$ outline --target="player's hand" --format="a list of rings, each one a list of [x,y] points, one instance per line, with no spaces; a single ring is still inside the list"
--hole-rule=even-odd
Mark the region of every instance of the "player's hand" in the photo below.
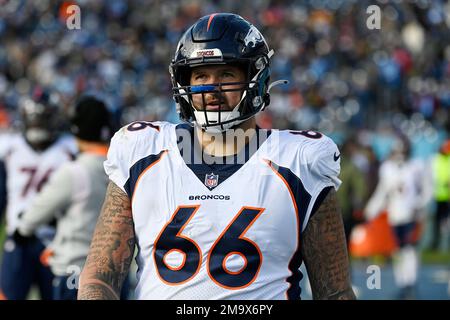
[[[12,236],[13,239],[16,244],[20,245],[24,245],[31,242],[35,240],[37,238],[33,235],[29,236],[25,236],[21,234],[19,234],[21,233],[17,230],[16,229]]]

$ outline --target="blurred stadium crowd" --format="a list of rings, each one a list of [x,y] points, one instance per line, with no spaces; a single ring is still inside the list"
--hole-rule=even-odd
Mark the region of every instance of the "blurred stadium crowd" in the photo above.
[[[0,16],[0,107],[10,112],[13,119],[19,97],[28,93],[35,82],[54,88],[69,102],[86,89],[102,92],[109,100],[111,107],[124,114],[124,122],[139,117],[176,119],[171,96],[171,86],[167,68],[179,37],[188,25],[204,14],[217,11],[237,12],[260,27],[276,53],[273,60],[273,79],[288,79],[291,83],[272,95],[270,112],[264,120],[273,123],[275,127],[313,128],[345,136],[357,129],[377,129],[384,120],[410,136],[420,132],[437,145],[440,130],[449,129],[450,87],[449,5],[447,1],[389,1],[323,0],[291,1],[257,0],[249,2],[239,1],[159,1],[155,0],[77,1],[81,8],[82,26],[80,30],[68,30],[59,13],[61,2],[55,1],[2,1]],[[367,17],[366,8],[372,4],[378,4],[382,9],[381,30],[369,30],[366,25]]]
[[[378,1],[356,0],[260,0],[246,1],[200,0],[174,1],[155,0],[75,1],[81,8],[81,30],[69,30],[61,16],[62,1],[0,0],[0,129],[20,126],[18,107],[21,97],[29,95],[35,85],[39,84],[57,92],[63,97],[65,111],[82,93],[91,92],[102,96],[115,113],[118,122],[125,123],[138,119],[178,121],[173,100],[168,66],[178,40],[187,27],[200,17],[213,12],[235,12],[258,26],[275,52],[272,62],[272,80],[289,79],[289,84],[272,92],[270,107],[257,119],[262,127],[318,130],[331,136],[342,148],[344,156],[350,163],[343,162],[343,181],[356,181],[352,189],[341,192],[344,212],[352,215],[364,206],[377,184],[379,164],[387,158],[397,137],[409,140],[413,157],[427,159],[437,153],[442,143],[450,136],[450,2],[445,0]],[[381,7],[381,30],[370,30],[367,26],[367,7],[374,4]],[[354,177],[357,170],[364,178]]]

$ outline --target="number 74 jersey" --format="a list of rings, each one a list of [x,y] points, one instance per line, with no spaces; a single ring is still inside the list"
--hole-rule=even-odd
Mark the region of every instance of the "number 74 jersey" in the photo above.
[[[136,122],[122,128],[113,138],[105,165],[105,169],[111,180],[129,195],[131,202],[138,250],[137,261],[138,267],[136,295],[137,299],[297,299],[301,297],[299,283],[302,277],[299,268],[302,262],[300,250],[302,235],[312,214],[320,203],[321,195],[327,188],[339,186],[339,152],[333,141],[320,133],[297,131],[284,131],[272,130],[251,155],[233,163],[213,164],[195,161],[188,155],[195,154],[194,139],[190,145],[193,150],[180,149],[180,126],[164,122]]]
[[[12,234],[18,226],[20,214],[27,210],[36,195],[42,188],[54,172],[64,163],[72,160],[77,151],[77,146],[74,138],[67,135],[61,137],[46,149],[40,152],[33,150],[20,133],[0,133],[0,161],[4,161],[7,175],[7,207],[6,214],[7,230],[8,234]],[[46,229],[43,227],[38,229],[41,230]]]

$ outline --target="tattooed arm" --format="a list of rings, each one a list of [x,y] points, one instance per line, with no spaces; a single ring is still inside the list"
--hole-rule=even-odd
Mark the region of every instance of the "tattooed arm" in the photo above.
[[[110,182],[107,190],[104,204],[98,220],[85,266],[80,276],[80,286],[78,294],[78,300],[119,299],[122,284],[128,273],[133,256],[135,243],[134,226],[132,218],[130,201],[127,195],[116,185],[112,182]]]
[[[313,299],[335,299],[339,300],[356,299],[351,286],[348,255],[342,219],[337,202],[335,189],[331,189],[323,202],[308,223],[303,236],[302,254],[308,274],[313,294]]]

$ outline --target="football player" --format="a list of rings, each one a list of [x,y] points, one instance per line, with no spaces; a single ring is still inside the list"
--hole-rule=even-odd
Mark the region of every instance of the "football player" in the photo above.
[[[114,135],[105,165],[110,182],[102,212],[99,218],[88,258],[80,279],[79,299],[117,299],[132,258],[135,243],[139,249],[137,257],[138,269],[136,295],[137,299],[299,299],[301,274],[298,267],[305,261],[315,299],[354,299],[349,278],[349,265],[342,220],[336,201],[335,189],[339,186],[339,152],[333,141],[319,132],[264,130],[257,128],[254,116],[269,104],[270,59],[273,53],[256,27],[236,14],[221,13],[203,17],[187,30],[180,40],[170,69],[178,111],[185,124],[177,125],[165,122],[136,122],[122,128]]]
[[[64,164],[54,173],[49,181],[33,201],[32,205],[25,211],[20,221],[18,232],[24,236],[30,235],[40,226],[53,218],[57,218],[56,234],[52,242],[45,251],[49,253],[48,263],[55,277],[53,284],[53,300],[76,300],[77,292],[77,277],[85,261],[96,222],[99,215],[108,183],[108,178],[103,169],[103,163],[106,157],[109,141],[113,132],[112,116],[104,102],[96,97],[87,95],[80,98],[73,108],[73,114],[71,118],[71,130],[75,137],[79,148],[79,153],[76,160]],[[64,215],[54,216],[60,211],[64,211]],[[123,293],[123,297],[126,298],[126,289]]]
[[[0,274],[0,288],[3,298],[14,300],[22,300],[26,298],[32,284],[37,284],[40,290],[41,298],[46,299],[51,299],[53,276],[49,268],[42,265],[39,258],[46,244],[50,241],[54,234],[54,227],[47,225],[40,227],[31,237],[22,237],[16,232],[21,214],[26,210],[35,196],[41,189],[53,172],[63,163],[72,159],[77,150],[74,140],[69,136],[61,135],[62,118],[59,111],[59,95],[37,87],[31,98],[27,98],[21,102],[19,106],[23,124],[23,133],[10,133],[0,136],[0,159],[5,162],[7,178],[7,199],[6,220],[7,238],[4,244]]]
[[[393,268],[395,280],[399,290],[398,299],[416,299],[415,292],[420,261],[416,245],[419,239],[420,222],[424,220],[427,206],[432,196],[432,188],[431,175],[421,159],[411,159],[410,144],[407,139],[399,138],[394,140],[390,156],[381,165],[379,171],[379,180],[376,188],[368,202],[364,211],[367,220],[372,220],[383,211],[387,211],[389,224],[395,236],[397,248],[394,254]]]

